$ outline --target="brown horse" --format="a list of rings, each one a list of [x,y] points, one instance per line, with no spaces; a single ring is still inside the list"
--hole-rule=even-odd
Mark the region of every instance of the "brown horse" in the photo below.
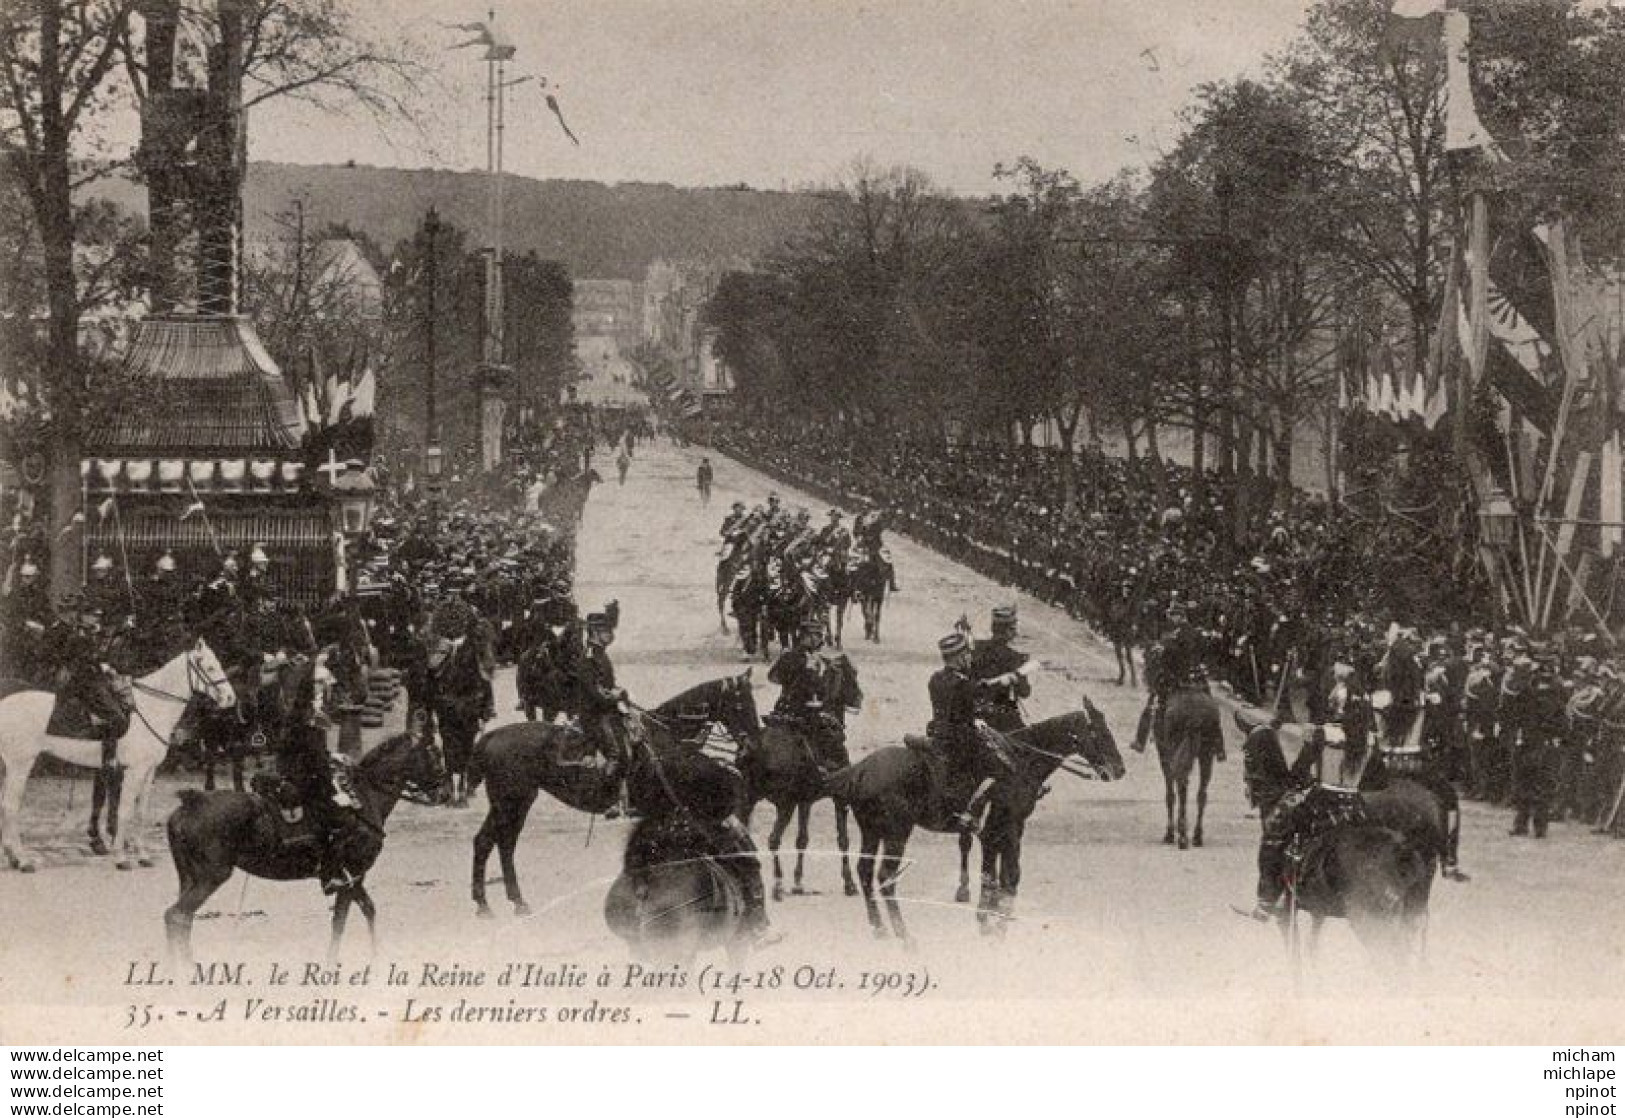
[[[1215,759],[1223,760],[1225,753],[1218,703],[1204,688],[1175,688],[1169,693],[1155,719],[1154,736],[1160,765],[1164,779],[1167,822],[1163,843],[1176,844],[1180,850],[1204,845],[1203,823],[1208,790]],[[1199,770],[1195,832],[1187,831],[1187,805],[1192,768]]]
[[[473,840],[471,894],[479,917],[492,916],[486,897],[486,868],[493,848],[499,853],[506,895],[519,916],[531,913],[520,888],[513,854],[530,810],[542,790],[575,810],[599,815],[616,802],[622,774],[604,766],[563,760],[568,750],[580,751],[580,730],[543,723],[523,722],[500,727],[485,734],[475,746],[470,773],[470,793],[484,782],[489,804],[487,817]],[[707,807],[701,814],[730,813],[739,801],[738,777],[720,777],[721,764],[701,755],[692,738],[719,724],[740,747],[753,746],[762,732],[748,671],[690,688],[639,719],[646,739],[644,748],[634,750],[630,770],[625,774],[631,806],[647,814],[675,795],[691,810]]]
[[[862,849],[857,870],[871,928],[877,938],[887,935],[873,891],[877,856],[881,875],[881,890],[894,934],[906,944],[911,940],[894,892],[908,840],[916,826],[946,834],[957,829],[951,820],[971,789],[946,787],[932,772],[933,764],[918,749],[896,746],[880,749],[828,779],[829,792],[848,803],[860,827]],[[1089,774],[1104,781],[1122,778],[1126,768],[1100,712],[1087,702],[1084,710],[1050,718],[1008,735],[1016,771],[1000,780],[993,791],[988,818],[995,824],[984,831],[984,860],[993,852],[998,878],[986,879],[978,915],[985,924],[992,917],[1009,917],[1020,880],[1020,851],[1025,823],[1035,808],[1044,783],[1070,757],[1080,757]]]
[[[283,843],[276,807],[256,795],[234,791],[205,792],[184,788],[179,794],[182,803],[167,820],[169,845],[179,878],[180,895],[164,916],[172,958],[186,963],[191,960],[190,931],[197,910],[238,869],[253,876],[280,882],[319,878],[322,854],[315,844],[291,845]],[[399,734],[381,743],[357,763],[354,780],[364,827],[356,828],[357,840],[347,844],[345,855],[355,881],[336,894],[331,927],[330,954],[336,957],[351,903],[360,908],[374,937],[376,910],[362,879],[382,849],[385,822],[403,795],[426,803],[437,794],[443,775],[443,762],[431,735]]]

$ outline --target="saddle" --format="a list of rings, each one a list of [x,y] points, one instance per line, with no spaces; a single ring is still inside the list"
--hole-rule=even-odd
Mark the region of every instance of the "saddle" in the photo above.
[[[317,845],[318,839],[313,823],[305,810],[303,801],[293,783],[276,773],[258,772],[250,778],[250,794],[259,801],[265,814],[275,820],[279,839],[284,847]]]
[[[111,682],[99,678],[92,686],[96,693],[93,697],[85,695],[83,687],[68,686],[56,692],[54,705],[45,732],[51,736],[96,742],[121,738],[128,732],[131,712],[134,708],[133,693],[128,678],[120,676]]]

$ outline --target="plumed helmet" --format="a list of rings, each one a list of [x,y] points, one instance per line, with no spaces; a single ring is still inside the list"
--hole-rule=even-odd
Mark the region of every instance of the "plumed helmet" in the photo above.
[[[102,553],[97,556],[92,565],[92,570],[97,571],[111,571],[114,566],[113,560],[106,553]]]
[[[177,570],[177,563],[172,553],[166,550],[157,562],[156,567],[159,572],[172,573]]]

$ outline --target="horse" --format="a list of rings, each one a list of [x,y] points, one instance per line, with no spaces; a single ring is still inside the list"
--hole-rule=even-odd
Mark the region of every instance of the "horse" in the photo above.
[[[783,873],[779,855],[782,840],[792,818],[797,821],[796,854],[792,893],[802,896],[805,852],[809,842],[810,809],[829,794],[812,747],[801,730],[770,717],[763,729],[761,743],[742,758],[739,766],[745,790],[741,815],[748,824],[756,805],[765,800],[773,805],[776,815],[768,837],[774,876],[772,894],[775,901],[784,898]],[[857,893],[849,862],[848,806],[838,798],[834,800],[837,845],[841,853],[841,871],[845,895],[852,896]],[[842,674],[840,693],[828,698],[830,707],[856,708],[863,699],[849,664]]]
[[[894,891],[909,837],[917,826],[943,833],[954,831],[953,814],[965,797],[932,776],[934,762],[908,746],[889,746],[832,775],[826,783],[830,793],[848,803],[859,825],[861,841],[858,875],[871,928],[877,939],[887,935],[874,894],[875,862],[879,855],[882,893],[894,934],[906,944],[912,943]],[[1044,781],[1071,756],[1078,755],[1092,775],[1104,781],[1120,779],[1126,770],[1115,742],[1091,703],[1085,709],[1045,720],[1006,736],[1016,755],[1016,772],[997,782],[990,800],[1007,813],[998,835],[986,835],[1002,865],[1000,881],[986,891],[979,917],[1010,916],[1020,874],[1020,845],[1025,823],[1035,808]]]
[[[1061,765],[1062,757],[1026,748],[1016,752],[1018,788],[1031,791],[1035,801],[1023,815],[1011,811],[1004,797],[996,798],[989,806],[981,832],[981,859],[978,913],[983,932],[1001,932],[1007,927],[1007,919],[991,919],[996,916],[1008,917],[1013,912],[1013,900],[1021,879],[1020,855],[1025,823],[1052,772]],[[1089,716],[1095,735],[1110,743],[1110,750],[1101,750],[1107,757],[1116,756],[1121,761],[1116,742],[1103,713],[1085,696],[1082,709]],[[970,900],[969,854],[975,836],[965,831],[960,836],[960,877],[954,901],[964,904]]]
[[[1203,821],[1214,760],[1225,755],[1218,702],[1203,688],[1177,688],[1168,693],[1154,721],[1154,738],[1165,785],[1167,823],[1163,843],[1176,844],[1179,850],[1204,846]],[[1192,767],[1199,768],[1196,821],[1193,833],[1187,831],[1187,805]]]
[[[322,852],[313,844],[290,846],[282,842],[276,806],[249,792],[180,790],[181,805],[168,818],[167,831],[181,890],[175,903],[165,912],[164,921],[172,958],[185,964],[191,961],[190,931],[197,911],[230,877],[235,868],[262,879],[285,882],[319,878]],[[365,837],[346,848],[353,881],[336,892],[328,956],[337,957],[350,906],[354,903],[363,913],[376,948],[376,908],[364,885],[364,877],[381,851],[386,821],[403,795],[425,803],[438,793],[443,775],[443,760],[431,734],[407,732],[390,737],[361,758],[353,772]]]
[[[1380,802],[1374,815],[1367,796],[1367,821],[1341,824],[1311,839],[1298,851],[1286,879],[1286,903],[1277,920],[1295,964],[1303,954],[1297,917],[1300,910],[1311,915],[1310,953],[1316,949],[1326,919],[1347,918],[1358,939],[1374,954],[1406,965],[1423,948],[1436,856],[1432,851],[1439,838],[1423,836],[1419,843],[1393,822],[1399,816],[1410,818],[1408,809],[1386,810]],[[1294,779],[1283,758],[1278,734],[1272,726],[1252,726],[1244,750],[1244,776],[1251,800],[1265,817]]]
[[[764,610],[770,633],[784,650],[794,645],[796,633],[803,619],[815,615],[822,617],[823,609],[812,577],[784,559],[773,559],[768,563],[768,580]]]
[[[538,508],[547,520],[558,525],[568,534],[573,536],[580,523],[592,486],[602,481],[602,477],[588,464],[575,476],[557,480],[543,491],[538,500]]]
[[[570,763],[561,760],[564,748],[580,748],[580,730],[546,723],[525,722],[499,727],[485,734],[474,746],[468,790],[487,785],[488,813],[473,841],[472,896],[479,917],[492,916],[486,897],[486,867],[493,847],[499,852],[507,898],[521,917],[531,912],[520,888],[514,860],[515,847],[537,794],[544,790],[570,808],[599,815],[616,802],[622,774],[586,760]],[[719,724],[740,747],[754,746],[762,731],[748,671],[690,688],[638,719],[647,738],[645,748],[635,749],[630,771],[625,774],[630,804],[641,811],[671,796],[662,783],[672,777],[663,767],[681,753],[697,753],[683,731],[685,721],[700,732]],[[688,796],[710,795],[709,789],[696,789],[685,779],[678,788]],[[723,814],[732,811],[740,796],[736,786]],[[695,782],[711,778],[708,771],[697,774]]]
[[[756,562],[746,562],[736,573],[730,592],[731,609],[737,621],[742,650],[747,658],[753,657],[759,653],[764,662],[770,658],[770,630],[766,608],[766,577],[764,567]]]
[[[718,560],[715,578],[715,589],[717,609],[721,632],[725,634],[729,631],[726,621],[727,608],[735,580],[741,569],[747,566],[749,558],[747,548],[741,547],[732,547]]]
[[[672,813],[637,821],[628,840],[621,872],[607,894],[604,913],[607,926],[642,959],[662,958],[688,965],[702,950],[725,948],[731,961],[740,962],[745,954],[744,922],[745,902],[739,883],[718,861],[716,848],[704,830],[683,813]]]
[[[885,600],[889,586],[884,563],[879,555],[866,551],[861,553],[859,561],[849,572],[849,582],[852,596],[857,599],[863,619],[865,640],[880,643],[880,624]]]
[[[154,864],[145,846],[144,831],[150,793],[157,769],[168,753],[171,735],[192,695],[203,694],[218,708],[230,708],[237,698],[213,650],[201,636],[154,672],[132,682],[133,719],[117,746],[116,759],[123,772],[123,788],[129,793],[117,801],[115,833],[100,835],[103,844],[116,850],[119,870]],[[101,742],[52,736],[45,733],[56,698],[49,692],[29,689],[14,692],[0,699],[0,766],[4,773],[0,786],[0,845],[12,865],[24,872],[36,870],[36,862],[21,842],[19,819],[26,786],[39,753],[46,753],[77,767],[101,770]]]
[[[826,616],[826,624],[833,647],[841,649],[844,635],[844,619],[852,598],[850,578],[845,556],[831,552],[824,565],[823,602]]]

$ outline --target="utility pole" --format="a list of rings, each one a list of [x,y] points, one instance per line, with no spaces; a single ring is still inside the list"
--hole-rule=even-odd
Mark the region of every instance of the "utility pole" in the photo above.
[[[437,418],[437,242],[441,227],[436,208],[431,205],[425,218],[424,228],[427,239],[425,270],[425,278],[427,285],[426,314],[426,422],[425,427],[426,449],[437,449],[439,442],[439,430]]]

